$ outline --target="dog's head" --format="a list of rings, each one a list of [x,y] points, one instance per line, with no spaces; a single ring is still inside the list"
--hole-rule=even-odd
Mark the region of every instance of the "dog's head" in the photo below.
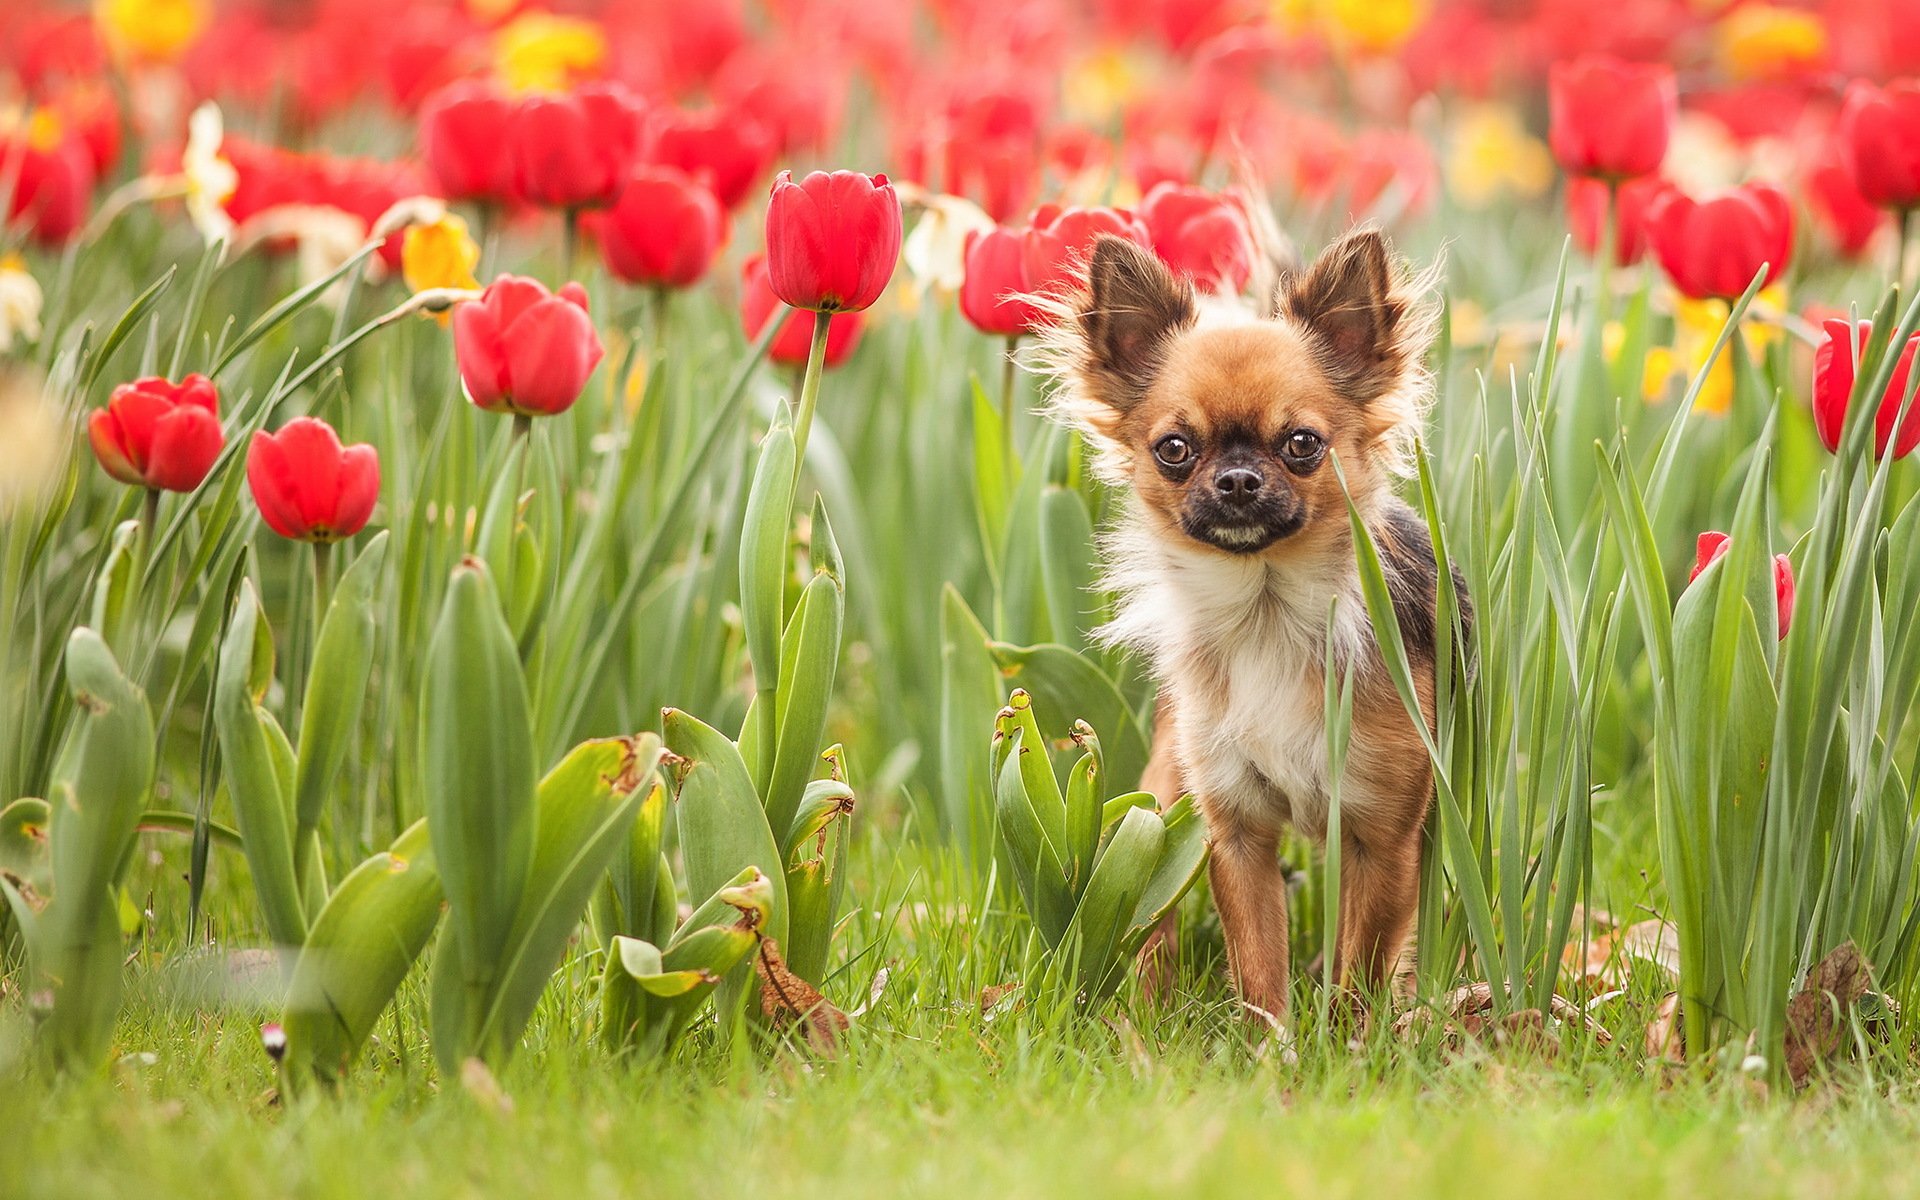
[[[1351,491],[1363,504],[1391,474],[1404,473],[1429,388],[1424,359],[1434,332],[1434,311],[1419,284],[1394,262],[1380,233],[1361,229],[1333,244],[1308,267],[1282,276],[1272,319],[1205,320],[1194,291],[1148,251],[1118,238],[1101,238],[1088,264],[1086,289],[1064,304],[1048,350],[1062,379],[1055,410],[1088,438],[1103,476],[1133,489],[1145,512],[1166,530],[1230,555],[1258,554],[1308,529],[1347,523],[1346,504],[1328,456],[1337,453]]]

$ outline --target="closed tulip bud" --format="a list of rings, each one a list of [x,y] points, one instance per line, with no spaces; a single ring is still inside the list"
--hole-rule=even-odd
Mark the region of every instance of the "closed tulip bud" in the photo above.
[[[585,85],[567,94],[533,97],[523,102],[506,131],[517,196],[528,202],[554,208],[603,207],[614,203],[637,158],[642,136],[643,116],[637,101],[619,85]]]
[[[766,265],[773,294],[796,308],[833,312],[862,311],[880,297],[895,270],[903,240],[901,203],[886,176],[837,171],[812,173],[796,184],[788,171],[780,173],[773,187],[766,219]]]
[[[768,349],[768,359],[778,364],[802,368],[808,361],[813,321],[798,319],[797,311],[785,305],[773,291],[765,256],[754,256],[744,264],[740,305],[743,331],[750,338],[757,338],[776,311],[784,311],[780,327]],[[827,369],[837,366],[851,354],[863,332],[864,317],[859,311],[837,313],[830,319],[823,364]]]
[[[708,109],[696,111],[680,110],[656,110],[648,124],[647,157],[653,162],[678,169],[706,183],[725,210],[733,210],[763,182],[773,163],[775,151],[773,137],[759,121],[733,110]]]
[[[726,218],[719,202],[707,187],[680,170],[662,165],[637,167],[617,201],[595,224],[605,262],[611,273],[630,283],[682,289],[699,281],[706,273],[725,238]]]
[[[462,382],[471,401],[482,410],[528,416],[555,415],[572,407],[605,352],[587,310],[587,296],[578,283],[567,283],[556,295],[536,280],[504,274],[490,283],[479,300],[462,303],[453,313],[454,346]]]
[[[90,445],[101,465],[115,480],[158,490],[191,492],[206,478],[224,445],[215,385],[203,375],[191,374],[177,384],[154,376],[116,387],[106,407],[91,414],[88,425]]]
[[[1829,453],[1839,449],[1848,408],[1856,379],[1855,326],[1846,320],[1831,319],[1824,322],[1826,340],[1815,350],[1812,401],[1817,433]],[[1916,353],[1920,348],[1920,334],[1913,335],[1902,350],[1888,387],[1879,402],[1875,422],[1875,456],[1884,459],[1891,443],[1895,457],[1904,457],[1920,445],[1920,400],[1910,407],[1895,435],[1895,421],[1906,398]],[[1858,324],[1857,340],[1864,347],[1872,333],[1872,322],[1863,321]]]
[[[1240,292],[1250,279],[1255,252],[1250,224],[1245,212],[1235,200],[1200,188],[1164,183],[1155,186],[1140,203],[1139,215],[1149,234],[1153,250],[1175,273],[1188,277],[1200,289],[1232,295]]]
[[[998,227],[969,237],[966,245],[964,279],[959,295],[960,309],[967,320],[984,333],[1011,337],[1036,330],[1045,320],[1040,312],[1019,296],[1029,292],[1024,265],[1025,230]]]
[[[464,80],[441,88],[425,99],[419,116],[418,139],[420,154],[437,183],[440,194],[450,199],[502,204],[514,196],[513,161],[508,152],[506,136],[517,108],[513,99],[491,85]]]
[[[1066,207],[1046,205],[1037,210],[1024,239],[1024,268],[1030,290],[1037,293],[1058,293],[1080,284],[1095,241],[1103,234],[1125,238],[1145,248],[1152,248],[1151,236],[1144,224],[1129,210],[1105,207]]]
[[[1703,201],[1674,190],[1658,199],[1650,215],[1649,238],[1661,265],[1678,289],[1691,297],[1732,299],[1741,296],[1763,265],[1767,268],[1763,286],[1777,280],[1790,259],[1794,236],[1793,205],[1781,190],[1764,183],[1747,183]]]
[[[1774,555],[1773,564],[1776,600],[1778,640],[1784,640],[1789,632],[1796,595],[1794,576],[1789,558],[1785,554]],[[1696,561],[1689,574],[1689,584],[1693,582],[1714,562],[1726,554],[1730,546],[1729,535],[1716,531],[1707,531],[1698,535],[1696,546]]]
[[[249,487],[264,520],[279,535],[294,540],[329,543],[353,536],[366,525],[378,497],[380,477],[377,453],[369,444],[342,445],[334,430],[324,420],[298,416],[274,434],[256,431],[249,445],[246,465]]]
[[[1665,155],[1677,109],[1677,92],[1673,71],[1664,64],[1633,63],[1602,54],[1552,65],[1549,76],[1550,144],[1555,157],[1570,174],[1619,180],[1657,172]]]
[[[1854,82],[1847,91],[1837,130],[1842,151],[1850,164],[1858,191],[1872,204],[1901,211],[1920,207],[1920,79],[1901,79],[1882,87],[1863,80]]]

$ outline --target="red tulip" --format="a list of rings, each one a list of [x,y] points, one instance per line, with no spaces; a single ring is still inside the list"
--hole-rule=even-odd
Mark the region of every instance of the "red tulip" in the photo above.
[[[1773,560],[1776,600],[1778,640],[1784,640],[1789,632],[1796,594],[1796,587],[1790,560],[1785,554],[1778,554]],[[1730,546],[1729,535],[1716,531],[1707,531],[1698,535],[1696,546],[1696,562],[1689,574],[1690,584],[1714,562],[1726,554]]]
[[[1151,249],[1152,239],[1146,227],[1130,210],[1104,207],[1060,207],[1046,204],[1036,211],[1024,239],[1023,262],[1030,292],[1056,292],[1079,284],[1095,241],[1102,233],[1121,237]]]
[[[771,167],[775,150],[771,134],[757,121],[733,111],[710,109],[701,111],[661,110],[654,113],[649,123],[647,157],[653,162],[678,169],[705,182],[726,210],[733,210],[763,181]]]
[[[424,101],[419,118],[418,148],[441,192],[448,199],[501,203],[514,196],[513,160],[508,152],[507,133],[515,115],[515,101],[491,85],[465,80],[436,90]]]
[[[780,173],[773,187],[766,219],[766,259],[773,293],[792,306],[820,311],[859,311],[877,301],[895,270],[902,243],[902,204],[886,176],[837,171],[812,173],[796,184],[788,171]]]
[[[1852,322],[1831,318],[1823,323],[1827,338],[1815,352],[1812,391],[1812,403],[1818,436],[1829,452],[1838,452],[1856,375],[1854,344],[1856,333]],[[1907,455],[1920,445],[1920,400],[1910,407],[1895,436],[1895,421],[1906,398],[1913,363],[1920,346],[1920,334],[1913,335],[1904,348],[1877,411],[1875,423],[1875,456],[1884,459],[1891,441],[1896,459]],[[1857,336],[1863,347],[1872,335],[1872,321],[1860,321]]]
[[[311,542],[335,542],[355,535],[366,525],[379,494],[380,475],[377,452],[367,443],[343,447],[334,430],[325,421],[305,416],[292,419],[276,433],[255,432],[247,450],[247,479],[258,508],[270,528],[285,538]]]
[[[1203,189],[1163,183],[1145,195],[1138,212],[1150,235],[1153,250],[1178,274],[1185,275],[1203,289],[1230,294],[1240,293],[1250,278],[1255,253],[1248,216],[1235,200]]]
[[[1767,269],[1764,284],[1771,284],[1783,271],[1791,255],[1794,233],[1793,207],[1784,193],[1769,184],[1749,183],[1702,201],[1675,190],[1658,199],[1650,215],[1650,241],[1664,269],[1681,292],[1696,298],[1737,298],[1765,264]]]
[[[967,320],[984,333],[1012,337],[1035,330],[1046,322],[1042,314],[1031,304],[1016,297],[1029,291],[1024,264],[1026,230],[1001,227],[968,236],[964,258],[965,278],[959,296],[960,309]]]
[[[1847,90],[1837,130],[1840,143],[1861,194],[1872,203],[1884,207],[1904,210],[1920,207],[1920,80],[1903,78],[1882,88],[1864,80],[1855,81]]]
[[[1577,175],[1623,179],[1657,172],[1665,155],[1677,107],[1677,91],[1672,69],[1664,64],[1633,63],[1609,56],[1596,55],[1554,64],[1549,70],[1550,142],[1555,157],[1568,172]]]
[[[749,338],[757,338],[782,303],[771,286],[766,256],[755,255],[743,267],[741,302],[742,327]],[[797,311],[789,307],[768,350],[768,357],[776,363],[797,367],[805,366],[809,358],[813,321],[797,319]],[[830,368],[838,365],[853,351],[863,332],[864,317],[860,311],[845,311],[831,316],[824,356],[824,366]]]
[[[35,240],[52,245],[64,244],[85,223],[95,179],[92,151],[84,140],[60,128],[59,118],[44,109],[28,122],[23,134],[0,134],[0,194],[11,183],[11,201],[5,208],[6,222],[19,220]]]
[[[1657,176],[1647,176],[1623,182],[1617,189],[1617,208],[1613,216],[1615,227],[1615,262],[1622,267],[1638,261],[1647,250],[1649,221],[1652,208],[1672,185]],[[1598,253],[1609,205],[1608,186],[1604,181],[1588,178],[1576,178],[1568,182],[1567,195],[1568,222],[1576,244],[1589,255]]]
[[[1858,257],[1866,250],[1885,223],[1886,214],[1860,192],[1845,145],[1833,139],[1822,139],[1816,158],[1804,174],[1803,187],[1809,208],[1834,245],[1847,257]]]
[[[562,95],[531,98],[523,102],[505,132],[513,169],[516,195],[531,203],[554,208],[605,207],[613,203],[637,159],[643,132],[643,116],[636,100],[617,84],[591,84]]]
[[[595,223],[606,265],[613,274],[631,283],[678,288],[690,287],[706,273],[725,238],[727,218],[710,190],[680,170],[666,166],[637,167],[616,204]]]
[[[587,308],[587,296],[578,283],[568,283],[555,295],[534,279],[502,274],[488,286],[479,300],[459,304],[452,317],[455,351],[461,377],[470,400],[482,410],[528,416],[555,415],[573,406],[604,353]]]
[[[218,416],[218,396],[214,384],[202,374],[191,374],[177,384],[160,377],[147,377],[115,388],[106,407],[92,412],[88,424],[89,442],[103,469],[116,480],[153,489],[188,492],[199,486],[214,464],[225,442]]]

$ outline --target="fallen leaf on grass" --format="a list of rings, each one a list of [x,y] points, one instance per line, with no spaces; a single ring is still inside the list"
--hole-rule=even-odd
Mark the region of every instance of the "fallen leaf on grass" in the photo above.
[[[1596,991],[1616,989],[1625,985],[1631,964],[1636,961],[1653,965],[1677,978],[1680,968],[1677,929],[1668,922],[1654,917],[1624,928],[1615,928],[1598,934],[1586,941],[1584,962],[1579,941],[1570,941],[1563,953],[1563,965]]]
[[[1551,1056],[1559,1047],[1558,1029],[1565,1024],[1582,1029],[1603,1046],[1611,1044],[1612,1034],[1572,1002],[1556,994],[1552,996],[1548,1014],[1531,1008],[1502,1015],[1494,1013],[1494,988],[1487,982],[1478,982],[1454,990],[1436,1004],[1414,1009],[1400,1016],[1393,1028],[1396,1036],[1407,1041],[1424,1035],[1436,1021],[1441,1022],[1441,1036],[1450,1048],[1462,1045],[1467,1039],[1491,1036],[1497,1044],[1523,1046]]]
[[[1833,1055],[1840,1048],[1846,1015],[1865,995],[1871,980],[1871,968],[1855,943],[1850,940],[1836,948],[1810,970],[1801,990],[1790,999],[1786,1012],[1785,1058],[1789,1076],[1795,1087],[1804,1085],[1818,1062]]]
[[[755,960],[756,971],[763,985],[761,993],[762,1013],[770,1022],[778,1026],[800,1021],[807,1042],[817,1052],[830,1055],[837,1050],[839,1035],[849,1027],[849,1018],[833,1005],[812,985],[792,972],[785,963],[772,939],[762,937]]]
[[[1022,988],[1022,983],[1017,981],[983,987],[979,999],[979,1007],[983,1016],[989,1020],[1000,1014],[1003,1009],[1011,1007],[1011,1001]]]
[[[1680,1019],[1681,1012],[1679,992],[1669,992],[1662,999],[1656,1009],[1655,1017],[1646,1027],[1644,1044],[1646,1056],[1650,1059],[1660,1060],[1678,1065],[1685,1063],[1684,1029]]]

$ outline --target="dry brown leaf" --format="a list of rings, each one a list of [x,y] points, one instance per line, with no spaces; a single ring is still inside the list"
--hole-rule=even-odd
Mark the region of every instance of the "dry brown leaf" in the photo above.
[[[1644,1044],[1646,1057],[1682,1065],[1685,1061],[1684,1028],[1681,1022],[1681,1006],[1678,992],[1669,992],[1662,999],[1656,1009],[1655,1017],[1646,1027]]]
[[[1679,974],[1679,952],[1677,930],[1668,922],[1656,918],[1642,921],[1624,928],[1616,928],[1593,937],[1586,943],[1584,963],[1581,959],[1581,944],[1571,940],[1563,953],[1563,964],[1582,982],[1597,991],[1618,989],[1625,986],[1631,962],[1637,961],[1657,966],[1676,978]]]
[[[1809,971],[1801,991],[1790,999],[1786,1013],[1785,1055],[1789,1077],[1796,1088],[1805,1084],[1819,1061],[1833,1055],[1840,1048],[1846,1016],[1866,993],[1871,981],[1871,968],[1856,944],[1849,940],[1837,947]]]
[[[850,1026],[848,1017],[833,1005],[812,985],[792,972],[781,957],[773,939],[762,937],[755,961],[756,972],[762,981],[761,998],[763,1015],[776,1026],[800,1022],[807,1042],[817,1052],[830,1055],[837,1050],[840,1034]]]
[[[1454,990],[1437,1004],[1408,1011],[1394,1024],[1394,1033],[1405,1041],[1423,1035],[1436,1019],[1442,1022],[1442,1037],[1450,1047],[1458,1047],[1467,1040],[1491,1033],[1496,1043],[1520,1045],[1552,1053],[1558,1050],[1558,1033],[1548,1017],[1537,1009],[1522,1010],[1502,1016],[1494,1015],[1494,988],[1483,980]],[[1580,1027],[1603,1046],[1612,1043],[1612,1034],[1574,1003],[1555,993],[1549,1002],[1552,1022]]]
[[[1018,980],[997,985],[991,985],[982,989],[979,999],[979,1005],[982,1015],[990,1019],[998,1013],[1002,1006],[1018,993],[1023,985]]]
[[[510,1115],[513,1111],[513,1101],[500,1086],[495,1077],[483,1061],[475,1056],[462,1061],[460,1072],[460,1082],[463,1090],[484,1108],[500,1115]]]

